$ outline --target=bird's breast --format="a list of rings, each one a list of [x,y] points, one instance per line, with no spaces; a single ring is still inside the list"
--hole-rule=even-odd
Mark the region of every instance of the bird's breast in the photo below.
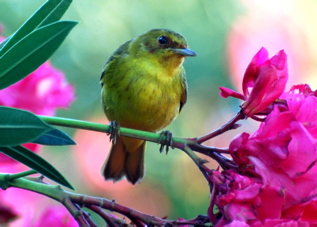
[[[131,110],[131,117],[135,114],[139,116],[134,118],[136,119],[140,118],[141,122],[134,122],[143,127],[144,130],[155,131],[159,130],[165,127],[172,122],[177,115],[179,111],[180,101],[180,94],[181,96],[180,88],[172,81],[169,83],[167,83],[160,81],[148,79],[144,79],[141,83],[143,85],[139,86],[137,83],[134,88],[136,92],[133,92],[133,94],[129,94],[131,98],[131,102],[128,103],[129,107]]]
[[[145,75],[141,73],[136,73],[132,76],[126,75],[120,82],[116,89],[112,89],[113,93],[109,92],[105,95],[112,97],[112,102],[105,105],[109,107],[106,113],[110,120],[117,120],[123,127],[127,127],[149,131],[157,131],[169,125],[179,113],[180,103],[180,98],[184,90],[182,83],[182,79],[180,75],[176,75],[175,77],[171,77],[164,75]]]

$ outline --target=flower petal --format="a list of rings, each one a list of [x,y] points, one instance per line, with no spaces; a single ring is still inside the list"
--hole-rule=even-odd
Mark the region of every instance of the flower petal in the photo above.
[[[252,90],[249,97],[247,97],[246,102],[242,106],[243,113],[247,115],[247,116],[251,116],[264,110],[281,95],[284,91],[288,76],[286,60],[287,58],[285,52],[282,50],[270,59],[264,62],[261,62],[265,59],[266,53],[262,48],[251,62],[245,73],[245,78],[243,82],[243,90],[245,95],[248,95],[249,93],[248,89],[252,87]]]

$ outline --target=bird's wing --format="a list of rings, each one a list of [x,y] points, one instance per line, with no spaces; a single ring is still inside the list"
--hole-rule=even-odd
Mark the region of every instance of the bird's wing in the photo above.
[[[102,100],[104,110],[107,116],[107,109],[108,111],[110,107],[111,109],[111,101],[110,103],[106,101],[108,99],[112,97],[105,95],[107,93],[105,83],[109,85],[115,80],[111,78],[116,76],[115,72],[119,61],[120,61],[120,58],[128,54],[128,46],[131,41],[132,40],[130,40],[120,46],[112,55],[107,62],[104,67],[100,78],[100,82],[102,89],[102,97],[101,102]]]
[[[180,112],[182,108],[185,104],[187,101],[187,83],[186,79],[185,70],[183,70],[182,75],[182,80],[183,92],[180,98],[180,107],[179,112]]]
[[[116,66],[116,59],[117,59],[126,54],[128,54],[128,47],[129,43],[133,40],[129,40],[120,46],[112,55],[106,63],[103,69],[100,79],[101,86],[103,86],[103,82],[102,80],[104,76],[107,72],[112,71]]]

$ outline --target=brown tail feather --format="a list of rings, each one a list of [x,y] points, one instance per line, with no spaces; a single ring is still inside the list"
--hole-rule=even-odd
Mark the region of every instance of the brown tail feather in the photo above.
[[[144,156],[145,142],[143,142],[139,148],[138,149],[138,150],[132,153],[127,153],[124,166],[124,171],[126,175],[128,181],[134,184],[144,177]]]
[[[115,182],[121,180],[122,176],[126,176],[128,181],[134,184],[142,178],[144,174],[144,157],[145,141],[138,140],[129,138],[126,138],[118,136],[115,144],[113,144],[108,158],[104,165],[102,172],[105,180],[112,180]]]
[[[126,153],[124,149],[124,145],[122,140],[118,135],[116,143],[112,145],[109,156],[104,165],[102,171],[103,177],[104,175],[105,180],[112,180],[115,182],[121,180],[121,179],[124,175],[124,161],[126,157]]]

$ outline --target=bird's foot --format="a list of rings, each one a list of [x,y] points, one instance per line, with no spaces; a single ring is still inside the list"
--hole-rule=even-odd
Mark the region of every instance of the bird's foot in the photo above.
[[[162,153],[164,149],[164,147],[166,151],[166,155],[168,153],[169,149],[169,147],[172,147],[173,137],[172,133],[168,131],[163,131],[160,133],[160,137],[158,143],[160,143],[161,144],[160,149],[160,153]],[[166,146],[166,149],[165,147]]]
[[[117,137],[120,133],[120,126],[118,122],[116,121],[110,121],[110,129],[108,135],[110,134],[110,142],[111,140],[113,144],[115,144],[117,140]]]

